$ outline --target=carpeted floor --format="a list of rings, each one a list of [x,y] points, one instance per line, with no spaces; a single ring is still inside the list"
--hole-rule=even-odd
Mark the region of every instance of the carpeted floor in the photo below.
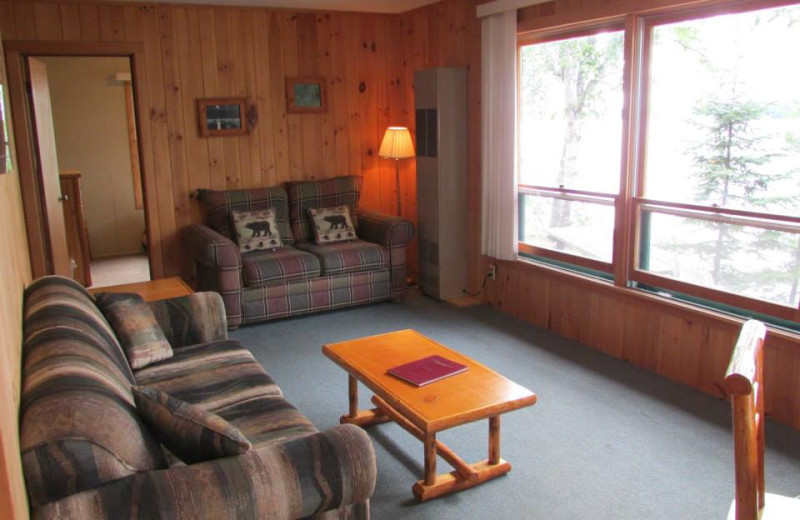
[[[470,356],[539,394],[537,405],[502,416],[502,456],[514,466],[510,474],[473,489],[421,504],[414,502],[410,488],[422,473],[422,444],[392,423],[369,428],[378,459],[378,484],[372,500],[373,518],[380,519],[633,519],[724,519],[733,495],[734,474],[729,404],[536,328],[488,307],[457,308],[414,293],[402,304],[386,303],[245,327],[231,334],[244,342],[284,390],[285,395],[321,429],[334,426],[347,407],[347,376],[320,352],[325,343],[411,327]],[[767,428],[767,491],[791,496],[800,495],[800,432],[770,421]],[[487,423],[483,421],[444,432],[438,436],[470,463],[487,457]],[[368,403],[369,393],[361,386],[361,403]],[[439,458],[439,471],[449,471],[449,465]]]

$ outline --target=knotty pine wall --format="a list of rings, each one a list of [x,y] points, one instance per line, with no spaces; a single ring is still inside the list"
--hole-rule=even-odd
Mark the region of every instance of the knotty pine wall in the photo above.
[[[291,180],[318,179],[357,173],[365,177],[362,205],[367,209],[395,213],[395,162],[377,158],[377,152],[386,127],[413,119],[404,61],[408,41],[401,33],[400,16],[352,13],[298,12],[271,9],[61,1],[0,1],[0,29],[5,40],[144,42],[147,78],[143,97],[148,106],[149,120],[141,121],[145,166],[151,165],[153,182],[146,186],[153,252],[153,276],[190,275],[190,266],[180,244],[178,230],[201,219],[199,205],[191,194],[198,188],[230,189],[268,186]],[[245,96],[259,108],[259,122],[249,136],[205,139],[198,136],[195,102],[198,97]],[[299,115],[285,113],[284,82],[285,76],[318,75],[327,79],[329,109],[325,114]],[[403,190],[405,216],[415,219],[413,168],[403,164],[406,184]],[[413,270],[416,255],[411,255]]]

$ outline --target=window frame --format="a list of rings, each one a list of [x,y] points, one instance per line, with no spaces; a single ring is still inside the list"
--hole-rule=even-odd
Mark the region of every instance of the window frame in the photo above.
[[[518,184],[516,188],[522,209],[521,199],[526,193],[547,194],[555,198],[580,197],[593,197],[611,200],[615,207],[612,259],[610,264],[579,256],[535,246],[522,241],[522,227],[520,222],[519,251],[521,255],[574,265],[579,268],[612,273],[614,286],[637,290],[664,291],[679,298],[683,296],[719,303],[720,308],[731,307],[796,323],[800,321],[800,306],[785,305],[695,284],[656,274],[640,268],[640,255],[643,212],[692,215],[697,218],[738,223],[794,232],[800,227],[800,216],[673,202],[644,196],[645,192],[650,66],[654,29],[662,25],[729,14],[737,14],[764,9],[800,5],[799,0],[767,0],[717,1],[711,0],[695,6],[660,7],[622,16],[517,34],[517,127],[519,131],[521,103],[520,72],[521,50],[524,46],[590,35],[620,29],[624,30],[623,65],[623,124],[621,140],[620,180],[618,194],[610,194],[543,186]],[[766,225],[764,221],[775,223],[773,227]]]
[[[614,17],[599,22],[580,24],[554,30],[545,30],[527,34],[518,35],[516,51],[516,81],[517,111],[516,122],[517,149],[519,151],[521,95],[521,56],[523,47],[534,45],[590,36],[616,31],[622,32],[624,41],[623,52],[623,92],[627,91],[625,81],[627,70],[625,59],[627,43],[626,21],[624,17]],[[616,230],[620,192],[601,192],[540,185],[529,185],[518,183],[516,188],[518,195],[518,208],[524,208],[522,198],[527,194],[552,198],[558,200],[569,200],[594,204],[614,206],[614,218]],[[522,239],[521,211],[520,213],[519,238],[518,244],[519,252],[532,258],[545,257],[560,263],[575,265],[579,268],[606,273],[613,276],[616,253],[616,233],[614,233],[611,262],[606,262],[526,243]],[[620,139],[620,143],[624,142],[626,134],[625,129],[625,99],[623,94],[623,129]],[[620,163],[620,177],[623,177],[623,156]]]

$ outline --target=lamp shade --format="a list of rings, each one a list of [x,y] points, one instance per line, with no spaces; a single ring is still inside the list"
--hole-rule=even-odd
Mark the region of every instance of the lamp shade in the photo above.
[[[409,130],[405,127],[389,127],[386,131],[379,150],[379,156],[384,158],[401,159],[414,157],[415,153]]]

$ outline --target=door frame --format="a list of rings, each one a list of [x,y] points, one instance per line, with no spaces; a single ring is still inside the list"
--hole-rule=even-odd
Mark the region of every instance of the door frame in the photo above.
[[[32,274],[34,278],[50,274],[48,264],[50,253],[45,233],[44,220],[42,214],[41,183],[35,167],[35,150],[33,144],[32,114],[27,99],[24,62],[27,57],[47,56],[76,57],[129,57],[131,64],[132,86],[136,119],[136,127],[145,217],[145,225],[148,246],[147,250],[151,279],[162,278],[163,274],[159,268],[162,264],[154,260],[154,245],[158,239],[153,232],[152,217],[157,214],[155,184],[149,162],[145,159],[143,129],[150,109],[146,98],[143,94],[146,82],[144,44],[134,42],[82,42],[9,40],[3,42],[6,61],[12,119],[16,141],[17,160],[28,240]]]

